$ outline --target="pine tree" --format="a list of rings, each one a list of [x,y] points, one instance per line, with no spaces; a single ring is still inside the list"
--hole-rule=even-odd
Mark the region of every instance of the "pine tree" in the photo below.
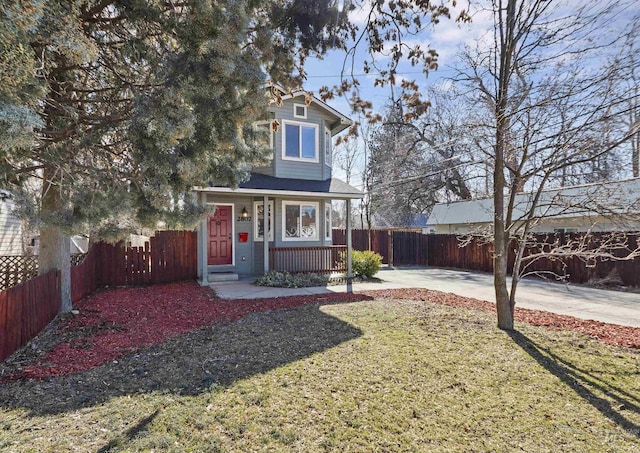
[[[264,158],[266,153],[252,139],[251,122],[263,115],[268,101],[263,87],[267,77],[290,86],[300,82],[305,58],[342,41],[334,39],[346,17],[329,0],[276,2],[257,0],[21,0],[0,6],[0,185],[19,191],[24,189],[26,181],[40,180],[40,196],[33,213],[40,225],[40,272],[61,268],[63,277],[63,310],[70,310],[68,240],[67,233],[90,230],[96,237],[113,238],[142,225],[155,226],[159,220],[187,224],[203,214],[188,195],[192,187],[212,182],[237,185],[251,164]]]

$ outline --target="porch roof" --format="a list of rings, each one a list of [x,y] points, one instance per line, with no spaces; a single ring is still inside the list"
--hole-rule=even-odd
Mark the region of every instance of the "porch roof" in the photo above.
[[[222,186],[217,186],[212,183],[208,188],[196,188],[197,191],[213,193],[226,193],[252,195],[294,196],[301,197],[327,199],[360,199],[364,196],[361,191],[346,183],[336,178],[321,181],[317,180],[296,179],[290,178],[279,178],[257,173],[251,173],[250,179],[244,182],[239,184],[238,188],[234,189]]]

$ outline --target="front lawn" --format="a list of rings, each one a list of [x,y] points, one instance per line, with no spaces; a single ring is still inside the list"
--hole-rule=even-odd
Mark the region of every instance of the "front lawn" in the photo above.
[[[495,328],[495,314],[421,301],[380,298],[355,302],[308,304],[286,309],[258,312],[184,333],[83,372],[37,380],[22,379],[0,383],[0,450],[14,451],[357,451],[550,451],[636,452],[640,450],[640,351],[612,346],[576,333],[518,324],[519,332],[511,336]]]

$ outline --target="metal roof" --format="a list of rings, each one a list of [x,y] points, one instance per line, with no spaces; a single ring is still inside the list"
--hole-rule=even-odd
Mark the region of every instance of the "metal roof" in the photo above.
[[[535,213],[535,217],[551,217],[560,218],[581,217],[599,215],[623,215],[640,214],[640,177],[626,180],[591,184],[561,188],[549,189],[542,192],[539,203]],[[432,226],[444,224],[476,224],[493,222],[494,209],[493,198],[486,198],[475,200],[435,204],[427,222],[427,226]],[[522,193],[516,195],[513,216],[515,221],[524,218],[532,203],[535,193]]]

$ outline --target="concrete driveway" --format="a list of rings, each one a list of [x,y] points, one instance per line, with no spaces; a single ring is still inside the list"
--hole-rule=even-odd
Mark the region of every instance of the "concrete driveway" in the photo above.
[[[519,284],[516,298],[518,307],[542,310],[589,320],[596,320],[608,323],[640,327],[640,294],[590,288],[575,285],[547,282],[536,279],[524,279]],[[492,274],[434,268],[412,267],[399,268],[384,268],[376,275],[383,281],[379,283],[358,283],[353,285],[353,291],[405,288],[425,288],[495,302]],[[227,299],[273,297],[279,297],[288,295],[317,294],[348,291],[346,285],[295,289],[258,287],[252,284],[253,280],[244,279],[238,282],[211,285],[219,297]]]
[[[640,327],[640,294],[591,288],[576,285],[557,283],[536,279],[522,279],[518,285],[516,296],[516,306],[568,315],[583,319],[591,319],[616,324]],[[402,268],[395,270],[387,269],[381,270],[378,276],[395,287],[418,287],[452,293],[468,297],[495,302],[492,274],[434,268]]]

